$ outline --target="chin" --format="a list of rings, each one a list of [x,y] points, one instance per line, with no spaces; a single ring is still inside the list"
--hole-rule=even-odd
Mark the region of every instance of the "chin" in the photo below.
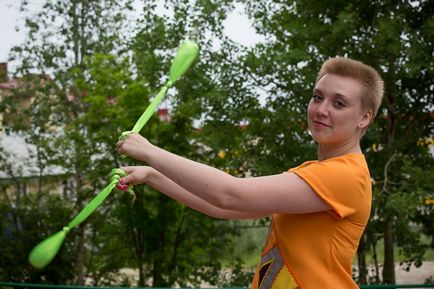
[[[324,144],[329,142],[330,141],[330,137],[329,136],[325,136],[311,131],[309,132],[312,138],[316,143],[320,144]]]
[[[333,145],[337,143],[336,139],[330,136],[324,136],[312,135],[313,140],[319,145]]]

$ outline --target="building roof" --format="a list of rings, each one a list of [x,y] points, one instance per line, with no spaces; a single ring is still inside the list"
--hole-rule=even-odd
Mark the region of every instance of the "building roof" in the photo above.
[[[20,88],[22,85],[22,80],[20,79],[13,79],[6,82],[0,83],[0,90],[8,90]]]

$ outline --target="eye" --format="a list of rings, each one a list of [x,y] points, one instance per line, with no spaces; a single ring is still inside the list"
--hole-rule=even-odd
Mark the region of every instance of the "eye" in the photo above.
[[[322,96],[318,95],[319,94],[314,94],[312,98],[314,101],[314,102],[318,102],[322,100]]]
[[[338,108],[340,108],[345,107],[345,103],[341,100],[337,100],[334,102],[334,106]]]

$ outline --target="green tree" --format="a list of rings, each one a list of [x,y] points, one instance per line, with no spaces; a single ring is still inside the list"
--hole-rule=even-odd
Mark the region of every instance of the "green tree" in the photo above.
[[[9,182],[3,182],[0,186],[0,241],[2,245],[0,249],[0,279],[14,282],[40,282],[44,277],[54,282],[61,282],[73,276],[73,265],[72,267],[73,256],[70,252],[73,244],[69,241],[66,241],[60,253],[62,256],[53,261],[53,266],[45,269],[39,272],[33,269],[29,264],[27,260],[28,253],[37,242],[55,232],[68,217],[70,209],[58,196],[50,196],[46,191],[46,187],[40,194],[28,192],[29,183],[31,183],[32,179],[14,175],[13,170],[8,162],[4,157],[8,154],[2,150],[2,156],[0,160],[1,167],[4,169],[11,168],[5,171],[9,177]],[[35,211],[35,203],[39,208]],[[42,180],[36,178],[37,183]],[[44,180],[50,177],[44,176]]]
[[[86,143],[81,148],[86,149],[87,156],[80,151],[80,157],[88,157],[83,168],[86,176],[92,183],[92,192],[96,192],[107,185],[110,170],[114,167],[120,167],[120,159],[114,150],[114,146],[122,130],[127,130],[132,127],[136,119],[144,109],[147,104],[148,90],[144,83],[134,80],[128,62],[128,58],[106,54],[97,53],[92,56],[86,57],[83,63],[87,69],[84,74],[80,69],[74,70],[73,87],[83,95],[82,101],[86,109],[75,118],[73,127],[66,127],[66,131],[72,130],[72,134],[65,137],[59,144],[63,151],[71,150],[69,142],[74,139],[77,128],[82,128],[78,137],[80,141],[86,131]],[[107,274],[111,274],[117,270],[131,264],[128,253],[119,237],[113,234],[119,231],[117,226],[122,226],[115,218],[111,212],[117,204],[112,198],[108,198],[103,205],[89,220],[88,228],[93,232],[93,239],[98,242],[92,244],[92,248],[84,257],[84,263],[93,277],[95,285],[101,285],[102,280],[108,284]],[[117,262],[113,262],[113,254],[125,256]],[[105,269],[107,275],[103,274]],[[105,253],[104,257],[100,256]]]
[[[119,33],[125,29],[126,11],[131,10],[130,1],[108,1],[100,2],[84,1],[45,1],[40,10],[35,13],[28,11],[28,1],[22,1],[22,11],[27,11],[25,22],[27,37],[24,44],[13,49],[11,58],[21,61],[16,73],[25,77],[35,72],[44,75],[49,75],[48,80],[49,86],[31,88],[37,92],[32,103],[28,122],[19,130],[28,135],[27,142],[36,145],[39,159],[45,162],[59,165],[66,171],[65,178],[71,198],[75,203],[73,213],[78,212],[93,193],[99,190],[95,184],[99,179],[91,158],[103,149],[93,145],[92,141],[95,137],[91,135],[86,123],[81,120],[81,115],[86,112],[88,106],[84,100],[85,92],[74,88],[76,76],[88,73],[84,61],[87,56],[96,53],[121,52],[124,46],[126,36]],[[78,227],[77,234],[70,234],[76,237],[75,284],[84,284],[85,242],[85,222]],[[39,106],[41,113],[41,121],[37,122],[38,116],[35,111]],[[41,106],[37,105],[41,99],[47,100]],[[43,169],[43,163],[40,163],[41,173]]]
[[[394,283],[393,249],[396,244],[407,263],[420,264],[424,249],[409,223],[422,215],[419,204],[433,189],[427,171],[432,171],[432,160],[425,145],[417,145],[431,134],[430,107],[433,102],[432,39],[433,13],[427,1],[381,2],[307,1],[241,1],[259,33],[268,40],[251,48],[242,47],[224,37],[222,23],[236,1],[164,1],[165,8],[174,13],[169,17],[158,16],[155,11],[157,1],[146,1],[130,40],[117,32],[122,31],[124,7],[128,9],[131,3],[83,1],[47,1],[42,12],[26,19],[29,36],[25,45],[15,49],[14,57],[23,61],[18,72],[27,75],[34,71],[51,74],[53,81],[40,90],[41,117],[31,130],[27,125],[15,128],[28,133],[29,141],[40,148],[37,153],[42,175],[47,165],[59,164],[69,173],[64,177],[74,198],[73,213],[77,212],[107,181],[103,178],[114,165],[136,163],[130,160],[120,160],[112,148],[120,132],[130,128],[167,77],[171,58],[182,39],[191,38],[201,45],[201,59],[169,93],[164,105],[171,110],[172,122],[166,123],[153,119],[142,132],[152,142],[178,154],[213,165],[239,176],[278,173],[315,156],[315,146],[306,130],[306,109],[319,65],[329,57],[337,55],[357,58],[377,68],[383,76],[386,84],[385,100],[377,121],[365,136],[363,143],[374,181],[374,197],[373,218],[359,249],[360,267],[368,249],[383,237],[385,248],[383,283]],[[77,230],[73,245],[78,247],[75,265],[76,284],[82,284],[85,268],[96,280],[109,279],[120,266],[139,267],[139,285],[144,286],[151,277],[153,286],[198,284],[205,279],[212,284],[230,284],[218,277],[229,236],[237,233],[230,223],[205,218],[145,187],[136,187],[137,200],[131,207],[127,194],[114,194],[99,211]],[[52,122],[64,129],[50,138],[37,133],[43,127],[48,132]],[[121,262],[111,266],[113,251],[126,257]],[[35,105],[29,116],[38,119]],[[61,41],[54,41],[53,35],[60,31]],[[366,276],[361,274],[358,282],[367,283]],[[50,23],[60,24],[51,29]]]
[[[41,77],[31,75],[23,78],[18,87],[5,94],[1,103],[2,111],[7,118],[6,124],[10,137],[18,143],[1,148],[0,166],[5,178],[2,187],[2,232],[1,236],[4,246],[1,253],[2,259],[1,269],[3,278],[13,281],[39,281],[45,278],[59,281],[70,276],[72,271],[71,260],[71,255],[66,253],[64,257],[54,262],[57,270],[48,269],[37,272],[31,269],[27,260],[27,256],[33,246],[48,234],[60,227],[59,222],[65,219],[71,208],[64,205],[59,205],[59,197],[49,196],[50,186],[55,181],[56,176],[64,172],[52,167],[51,158],[54,148],[54,143],[50,135],[56,116],[56,109],[47,92],[53,88],[52,83]],[[67,241],[66,248],[70,248],[71,243]],[[51,107],[53,114],[49,113]],[[57,204],[57,210],[53,210]],[[34,100],[29,102],[29,98]]]
[[[191,10],[185,5],[175,2],[176,18],[167,20],[153,14],[154,3],[146,2],[143,21],[139,23],[138,33],[129,45],[107,36],[113,30],[105,30],[105,18],[94,19],[101,11],[97,3],[85,1],[46,3],[45,11],[27,20],[30,40],[41,39],[42,45],[32,40],[21,48],[15,48],[15,56],[24,62],[18,71],[26,75],[33,71],[49,72],[54,80],[51,90],[43,90],[49,101],[43,107],[52,109],[44,111],[45,122],[30,123],[35,126],[54,124],[62,130],[50,136],[50,146],[41,142],[41,148],[52,149],[46,154],[48,163],[59,165],[67,171],[65,178],[67,195],[74,201],[72,215],[79,211],[84,205],[107,181],[102,179],[113,165],[118,166],[121,162],[113,149],[114,143],[121,131],[130,128],[149,102],[150,92],[158,90],[170,66],[170,60],[184,35],[175,29],[184,20],[183,15]],[[203,279],[218,285],[218,273],[221,267],[221,256],[229,235],[234,233],[229,223],[206,218],[152,191],[138,187],[137,191],[138,199],[131,208],[123,197],[110,198],[103,207],[78,228],[72,237],[76,246],[75,283],[82,284],[85,271],[95,279],[95,285],[101,284],[101,279],[111,282],[110,273],[122,266],[138,266],[140,274],[139,284],[144,285],[147,278],[151,277],[154,286],[199,284]],[[196,38],[202,44],[203,58],[214,61],[198,65],[198,69],[175,87],[177,94],[169,93],[168,105],[172,106],[172,121],[164,124],[155,119],[142,132],[152,141],[170,150],[198,160],[211,162],[203,151],[206,144],[193,140],[198,137],[192,122],[200,118],[205,108],[201,91],[205,91],[215,99],[222,99],[221,93],[212,81],[213,66],[217,61],[209,51],[211,45],[204,39]],[[196,9],[211,14],[215,11],[214,24],[223,17],[224,9],[204,3],[198,3]],[[184,33],[191,35],[206,31],[209,21],[189,22]],[[63,39],[64,43],[50,42],[50,37],[55,31],[72,32]],[[47,22],[36,20],[44,18],[53,20],[63,16],[66,20],[60,26],[50,29]],[[113,266],[113,252],[127,257]],[[120,223],[109,213],[113,205],[117,206]],[[117,48],[132,50],[132,61]],[[129,243],[130,252],[124,249],[125,242]],[[24,125],[20,130],[24,131],[30,127]],[[210,231],[215,232],[215,236],[209,236]],[[106,253],[104,259],[97,256]],[[122,163],[135,163],[128,160]]]
[[[383,283],[395,283],[393,249],[396,244],[417,265],[421,263],[421,243],[414,238],[403,242],[399,241],[400,232],[409,232],[409,221],[417,210],[417,205],[409,207],[404,205],[417,192],[419,197],[430,192],[432,188],[423,187],[418,184],[429,182],[426,175],[415,174],[413,168],[425,171],[432,170],[432,159],[426,147],[416,146],[419,141],[430,137],[433,127],[429,112],[433,101],[432,84],[433,67],[432,52],[432,40],[433,13],[428,0],[415,3],[409,1],[393,2],[382,1],[370,2],[358,1],[349,3],[341,1],[323,3],[319,1],[292,1],[285,3],[274,1],[245,2],[247,10],[254,22],[256,30],[270,40],[253,48],[246,56],[246,70],[258,84],[268,90],[269,99],[267,103],[274,118],[279,121],[281,126],[297,126],[305,117],[307,100],[310,96],[316,72],[325,59],[338,55],[356,58],[378,69],[384,78],[386,90],[384,102],[377,121],[364,138],[363,144],[371,170],[375,191],[373,218],[380,218],[385,247]],[[288,157],[298,154],[292,150],[299,142],[291,140],[282,152],[270,150],[270,156],[282,154]],[[306,134],[301,128],[291,127],[289,138],[306,142]],[[270,134],[267,138],[277,143],[280,132],[263,130]],[[278,110],[287,111],[280,120]],[[406,162],[412,165],[402,165]],[[409,184],[413,185],[409,191]]]
[[[157,15],[153,9],[155,2],[150,1],[145,3],[143,21],[139,22],[138,32],[132,45],[134,53],[133,59],[139,78],[146,80],[152,91],[156,91],[166,77],[174,50],[184,38],[191,37],[198,42],[201,48],[200,60],[175,87],[168,95],[166,105],[171,108],[171,123],[150,124],[143,130],[143,134],[154,143],[178,154],[213,165],[220,147],[209,148],[209,140],[204,133],[196,131],[193,124],[206,113],[213,110],[207,104],[220,102],[227,98],[227,91],[222,90],[220,86],[216,85],[214,72],[218,70],[220,57],[216,57],[205,37],[206,30],[219,36],[222,28],[218,20],[224,18],[225,7],[199,1],[191,5],[182,1],[167,1],[166,4],[169,9],[174,11],[174,16],[166,18]],[[127,228],[134,233],[134,238],[128,239],[135,242],[130,245],[140,262],[147,262],[151,269],[148,274],[140,272],[140,286],[148,276],[152,277],[152,286],[165,286],[199,284],[203,279],[212,284],[220,282],[217,274],[221,267],[221,257],[224,253],[224,244],[230,234],[234,233],[228,223],[201,217],[200,215],[162,196],[155,196],[152,191],[145,190],[140,193],[150,207],[138,205],[137,209],[143,210],[132,219],[131,213],[123,216],[129,219]],[[207,232],[217,232],[211,236]],[[202,18],[205,14],[207,18]],[[171,93],[176,90],[176,94]]]

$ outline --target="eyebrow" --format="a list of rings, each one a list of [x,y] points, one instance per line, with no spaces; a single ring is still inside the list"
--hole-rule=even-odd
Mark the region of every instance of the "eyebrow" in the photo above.
[[[345,95],[340,93],[336,93],[332,95],[338,97],[345,99],[346,100],[350,99]],[[318,93],[323,94],[323,93],[320,89],[314,88],[313,93]]]

